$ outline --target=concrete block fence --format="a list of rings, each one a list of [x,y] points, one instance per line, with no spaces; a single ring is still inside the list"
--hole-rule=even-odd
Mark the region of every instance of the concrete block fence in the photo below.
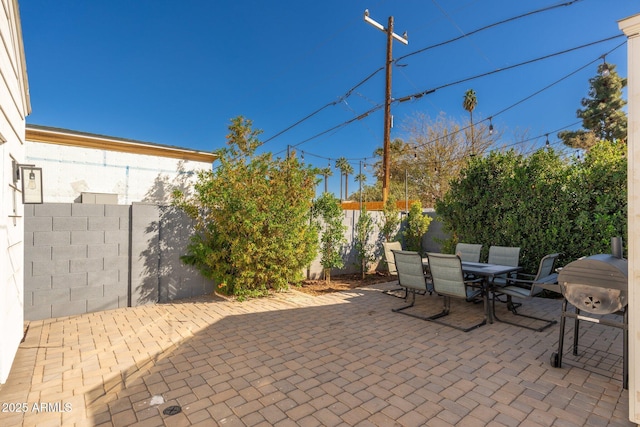
[[[93,312],[110,309],[169,301],[213,293],[214,283],[202,277],[197,270],[182,263],[179,256],[185,254],[192,228],[191,220],[180,211],[172,207],[140,203],[128,205],[69,203],[48,203],[25,205],[25,264],[24,279],[25,289],[24,308],[25,320],[37,320]],[[344,268],[332,271],[332,275],[358,272],[354,244],[359,211],[345,211],[346,236],[348,241],[343,248]],[[434,220],[423,240],[423,251],[439,251],[438,239],[444,238],[440,224]],[[319,255],[306,272],[309,278],[321,278],[323,272]],[[378,227],[382,221],[380,212],[371,212]],[[378,261],[382,260],[381,246],[377,254]],[[376,243],[377,229],[370,243]]]
[[[181,263],[179,257],[188,243],[190,220],[174,208],[148,204],[116,205],[108,204],[49,203],[43,204],[25,205],[25,254],[24,283],[25,289],[24,306],[25,320],[36,320],[172,300],[205,294],[213,292],[213,282],[205,279],[194,269]]]

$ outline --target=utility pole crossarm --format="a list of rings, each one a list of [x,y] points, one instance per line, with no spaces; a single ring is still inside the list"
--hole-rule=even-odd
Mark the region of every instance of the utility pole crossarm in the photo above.
[[[364,21],[385,33],[387,32],[387,29],[382,25],[369,17],[369,12],[367,8],[364,13]],[[406,45],[408,45],[408,37],[406,31],[402,36],[392,32],[391,34],[393,38],[397,40]]]

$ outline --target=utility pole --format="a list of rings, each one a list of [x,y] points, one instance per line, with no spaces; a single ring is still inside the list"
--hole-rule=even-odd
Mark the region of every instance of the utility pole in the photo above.
[[[363,163],[361,159],[359,162],[359,177],[361,178],[359,181],[359,206],[361,212],[362,210],[362,203],[363,199],[362,194],[362,165]]]
[[[389,16],[387,28],[385,28],[380,24],[369,17],[369,11],[365,9],[364,16],[364,20],[368,23],[387,34],[386,63],[385,67],[386,69],[385,107],[384,114],[384,130],[383,153],[383,183],[382,187],[383,195],[383,205],[385,205],[388,199],[390,179],[390,141],[391,119],[391,94],[392,72],[392,46],[394,38],[407,46],[408,41],[406,32],[401,36],[393,32],[394,21],[393,16]]]

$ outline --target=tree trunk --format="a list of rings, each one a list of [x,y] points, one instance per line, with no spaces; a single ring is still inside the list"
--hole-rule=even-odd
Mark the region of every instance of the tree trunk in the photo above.
[[[348,174],[345,174],[345,200],[349,199],[348,198]]]

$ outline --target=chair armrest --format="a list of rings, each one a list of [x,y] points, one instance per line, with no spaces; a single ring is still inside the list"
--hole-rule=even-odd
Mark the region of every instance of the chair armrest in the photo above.
[[[465,279],[464,281],[465,285],[474,286],[483,285],[481,284],[485,281],[484,280],[483,278],[477,278],[473,279]]]
[[[533,286],[535,282],[534,280],[535,276],[527,275],[519,275],[522,276],[531,276],[531,279],[517,278],[507,278],[506,281],[506,286],[513,286],[524,287],[529,288]]]

